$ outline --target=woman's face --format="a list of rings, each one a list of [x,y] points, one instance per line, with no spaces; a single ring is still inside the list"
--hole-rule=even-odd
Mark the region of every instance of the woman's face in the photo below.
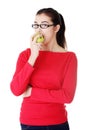
[[[48,25],[53,25],[46,28],[42,28],[39,26],[36,30],[35,28],[35,32],[41,32],[42,34],[43,36],[44,34],[45,40],[46,44],[47,43],[51,41],[52,41],[52,39],[56,38],[56,25],[54,28],[53,23],[51,20],[51,18],[44,14],[39,14],[41,15],[36,15],[34,23],[35,24],[39,25],[43,24],[43,26]]]

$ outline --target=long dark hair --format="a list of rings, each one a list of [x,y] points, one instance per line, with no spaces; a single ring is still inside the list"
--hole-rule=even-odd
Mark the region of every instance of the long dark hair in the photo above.
[[[66,47],[66,43],[65,32],[65,24],[64,19],[62,15],[52,8],[45,8],[41,9],[35,14],[38,15],[43,13],[50,17],[54,25],[55,26],[59,24],[60,26],[60,28],[56,35],[56,39],[58,44],[62,47],[65,48]]]

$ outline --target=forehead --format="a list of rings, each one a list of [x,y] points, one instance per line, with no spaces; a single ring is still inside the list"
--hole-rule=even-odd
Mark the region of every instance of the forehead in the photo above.
[[[44,22],[42,21],[50,22],[51,20],[51,18],[45,14],[38,14],[40,15],[36,15],[35,18],[35,22]]]

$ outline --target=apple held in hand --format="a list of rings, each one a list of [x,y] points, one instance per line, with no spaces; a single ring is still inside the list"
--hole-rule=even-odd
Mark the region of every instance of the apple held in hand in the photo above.
[[[41,36],[37,38],[36,43],[43,43],[44,42],[44,38],[45,37]]]
[[[35,37],[37,37],[37,39],[36,39],[36,43],[43,43],[44,42],[44,36],[40,32],[37,32],[36,34],[34,34],[34,36],[32,38],[33,41]],[[38,37],[37,37],[38,36]]]

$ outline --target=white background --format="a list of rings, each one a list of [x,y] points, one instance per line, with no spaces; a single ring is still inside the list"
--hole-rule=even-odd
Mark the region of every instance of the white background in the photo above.
[[[32,34],[32,32],[31,25],[34,19],[35,14],[40,8],[49,7],[55,8],[58,12],[62,13],[64,17],[66,26],[66,37],[68,46],[68,50],[73,51],[76,53],[78,60],[78,79],[77,88],[76,92],[75,97],[72,103],[67,105],[68,115],[71,130],[82,130],[87,129],[87,119],[86,121],[87,113],[87,93],[86,89],[87,85],[87,57],[86,59],[87,51],[87,35],[86,37],[87,27],[86,0],[35,0],[29,1],[31,0],[1,0],[0,3],[0,130],[20,130],[19,117],[20,109],[22,98],[21,96],[17,97],[12,94],[10,90],[10,82],[14,72],[17,59],[20,52],[28,47],[29,47],[29,39]]]

